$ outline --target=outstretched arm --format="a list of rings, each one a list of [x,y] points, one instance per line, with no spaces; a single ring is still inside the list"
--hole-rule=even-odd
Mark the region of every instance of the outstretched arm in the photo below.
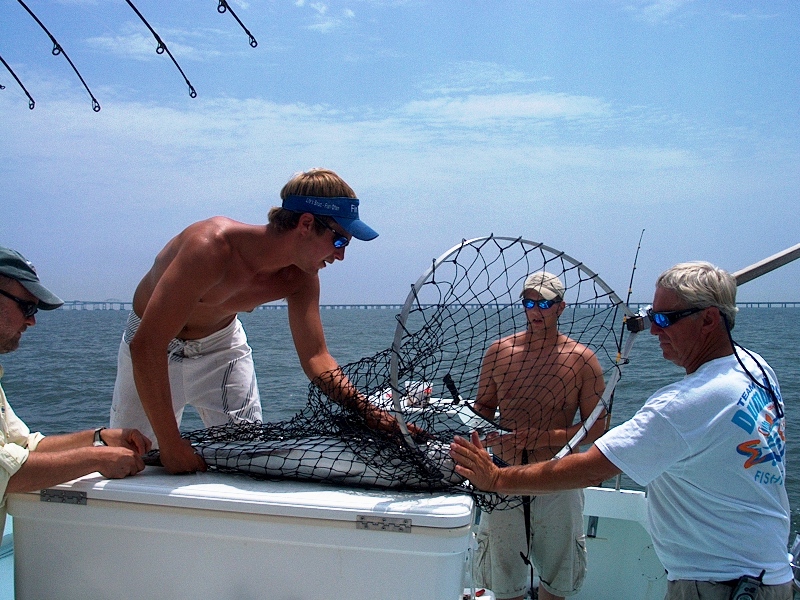
[[[144,410],[159,443],[162,463],[170,473],[192,472],[206,469],[205,463],[194,451],[188,441],[182,439],[174,413],[169,377],[167,349],[171,340],[178,336],[205,293],[222,280],[230,257],[230,250],[225,240],[209,235],[193,234],[182,241],[163,273],[159,274],[154,284],[147,277],[156,277],[155,273],[148,274],[139,287],[152,285],[136,334],[130,344],[134,381]]]
[[[471,442],[457,435],[450,447],[450,454],[456,463],[456,472],[468,479],[470,483],[481,490],[506,494],[539,494],[586,487],[596,485],[622,472],[594,446],[585,452],[568,455],[564,458],[525,465],[500,468],[495,465],[490,456],[483,448],[477,433],[473,432]]]
[[[328,350],[321,321],[319,303],[319,281],[316,276],[307,280],[307,284],[293,294],[287,297],[289,323],[297,354],[304,372],[311,381],[317,381],[325,393],[334,401],[345,404],[358,395],[358,392],[344,375],[337,377],[332,376],[320,378],[323,374],[338,372],[340,366]]]
[[[330,399],[337,403],[354,409],[363,414],[370,428],[388,431],[399,431],[398,422],[388,411],[378,408],[366,399],[344,373],[338,363],[329,352],[326,343],[319,308],[319,280],[315,276],[312,281],[287,299],[290,328],[302,368],[309,379],[319,386]],[[410,424],[409,429],[412,434],[422,434],[421,430]]]

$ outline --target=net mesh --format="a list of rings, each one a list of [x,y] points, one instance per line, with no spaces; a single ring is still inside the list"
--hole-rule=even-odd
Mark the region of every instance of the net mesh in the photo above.
[[[508,498],[482,494],[456,474],[447,450],[454,435],[466,436],[475,429],[490,443],[495,456],[509,465],[548,459],[571,451],[603,430],[605,417],[611,412],[614,386],[628,354],[622,345],[622,318],[631,313],[621,300],[589,269],[560,251],[527,240],[491,236],[463,242],[435,260],[429,270],[413,285],[398,320],[392,347],[326,374],[310,384],[307,406],[292,419],[275,423],[253,423],[214,427],[185,434],[212,469],[264,478],[292,478],[396,489],[471,492],[486,511],[509,502]],[[527,276],[542,271],[553,274],[562,283],[564,304],[526,309],[519,300]],[[377,430],[363,414],[364,400],[396,417],[396,426]],[[360,392],[361,403],[331,399],[322,390],[338,389],[344,377]],[[544,288],[526,291],[525,296],[540,300],[549,293]]]

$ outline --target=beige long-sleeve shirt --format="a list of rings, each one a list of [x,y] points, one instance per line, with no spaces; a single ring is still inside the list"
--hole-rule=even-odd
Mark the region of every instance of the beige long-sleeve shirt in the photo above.
[[[31,433],[26,424],[16,416],[8,402],[1,385],[0,388],[0,537],[4,528],[6,517],[6,500],[5,491],[11,477],[17,472],[27,459],[30,451],[35,450],[38,444],[44,436],[40,432]],[[0,379],[3,374],[3,369],[0,364]]]

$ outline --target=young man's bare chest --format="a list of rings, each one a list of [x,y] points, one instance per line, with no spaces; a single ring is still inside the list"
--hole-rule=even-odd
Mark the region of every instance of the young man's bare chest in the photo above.
[[[248,312],[265,303],[283,299],[295,293],[306,285],[310,285],[310,277],[295,267],[287,267],[275,273],[261,274],[253,274],[245,271],[228,273],[222,280],[204,293],[198,303],[198,310],[217,310],[223,312]]]
[[[528,415],[525,419],[537,419],[554,412],[574,413],[577,407],[580,383],[576,357],[571,355],[562,345],[545,351],[539,350],[531,351],[518,349],[498,355],[498,368],[494,376],[501,415],[510,416],[514,413],[523,413],[519,416]]]

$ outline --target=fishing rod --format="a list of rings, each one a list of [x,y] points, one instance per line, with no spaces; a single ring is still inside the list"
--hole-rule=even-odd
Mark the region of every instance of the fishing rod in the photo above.
[[[635,272],[637,268],[638,258],[645,229],[642,229],[635,253],[625,304],[628,307],[631,297]],[[623,314],[623,322],[617,347],[616,366],[622,362],[624,333],[626,329],[630,329],[633,334],[641,330],[637,329],[635,330],[626,326],[630,318],[627,314]],[[613,404],[613,392],[609,399],[605,418],[607,430],[611,424],[611,408]],[[624,364],[628,364],[627,352],[625,352]],[[635,319],[639,317],[632,317]]]
[[[127,3],[149,30],[158,44],[156,50],[157,55],[165,53],[165,51],[182,76],[190,91],[190,97],[195,99],[197,95],[196,91],[180,66],[175,59],[167,46],[132,2],[131,0],[126,0]]]
[[[217,10],[220,14],[224,14],[225,12],[229,12],[238,23],[243,30],[249,37],[249,42],[250,46],[254,48],[258,46],[258,42],[242,22],[230,6],[226,0],[219,0]]]
[[[86,90],[92,99],[92,108],[95,112],[99,112],[101,108],[99,103],[92,93],[85,81],[66,52],[55,38],[36,15],[33,12],[22,0],[17,0],[21,6],[25,9],[42,29],[49,37],[53,44],[52,54],[55,56],[62,54],[80,80]],[[29,108],[33,109],[32,98],[28,95],[30,101]]]
[[[629,306],[632,293],[633,282],[637,266],[638,258],[645,229],[642,229],[635,254],[635,255],[625,304]],[[619,362],[623,341],[624,334],[626,327],[623,326],[618,345],[617,362]],[[623,325],[627,322],[628,318],[625,314],[623,320]]]
[[[0,61],[12,75],[18,84],[28,97],[29,101],[29,109],[33,110],[35,106],[35,102],[30,94],[21,81],[5,60],[0,55]],[[1,83],[0,85],[0,90],[6,88]]]

